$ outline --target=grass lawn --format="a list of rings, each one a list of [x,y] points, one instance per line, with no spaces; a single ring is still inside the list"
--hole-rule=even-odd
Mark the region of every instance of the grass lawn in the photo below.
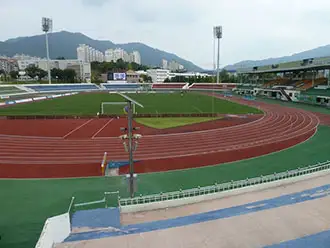
[[[70,201],[71,196],[75,196],[78,202],[96,200],[102,199],[104,191],[114,191],[119,190],[122,197],[127,197],[127,187],[123,177],[107,178],[72,179],[28,180],[0,180],[0,197],[2,200],[0,206],[0,233],[2,237],[0,241],[0,247],[12,248],[25,247],[34,247],[47,217],[66,212]],[[254,177],[288,170],[310,165],[330,159],[329,151],[330,147],[328,140],[330,136],[330,127],[320,126],[319,130],[315,136],[306,142],[284,151],[257,158],[232,163],[186,170],[146,174],[139,175],[138,180],[138,194],[147,194],[171,191],[209,185],[213,184]]]
[[[198,123],[210,121],[215,120],[220,118],[204,117],[176,117],[174,118],[136,118],[135,121],[146,126],[158,129],[162,129],[176,127],[181,126]]]
[[[145,108],[136,107],[136,113],[212,113],[213,111],[217,113],[229,114],[261,113],[260,110],[253,108],[204,95],[196,93],[187,93],[182,97],[180,93],[167,94],[165,93],[155,94],[152,93],[148,94],[127,94],[133,99],[143,104]],[[16,105],[0,109],[0,115],[94,115],[101,110],[101,102],[121,102],[125,101],[122,97],[116,94],[98,93],[91,93],[89,94],[81,94],[42,101]],[[107,114],[123,114],[123,104],[115,107],[108,107],[110,110],[105,109]]]
[[[330,114],[330,109],[323,106],[312,105],[303,103],[291,102],[286,102],[278,100],[272,99],[262,98],[258,97],[257,99],[258,101],[262,101],[268,103],[276,104],[284,106],[302,109],[313,112],[317,112],[326,114]]]

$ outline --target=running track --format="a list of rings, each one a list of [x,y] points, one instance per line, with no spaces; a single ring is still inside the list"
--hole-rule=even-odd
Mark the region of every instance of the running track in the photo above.
[[[264,116],[251,122],[239,125],[208,130],[182,133],[146,135],[141,139],[135,158],[138,162],[134,164],[136,172],[140,173],[181,169],[203,166],[239,160],[257,156],[284,149],[304,141],[310,137],[316,132],[319,121],[318,117],[308,111],[236,98],[230,100],[260,108],[265,112]],[[37,132],[30,134],[34,136],[4,135],[0,135],[0,178],[38,178],[100,176],[100,164],[104,151],[108,152],[109,160],[127,160],[128,155],[124,150],[121,140],[117,137],[102,138],[102,132],[116,130],[124,125],[122,121],[114,119],[102,119],[92,120],[74,120],[76,128],[72,129],[72,125],[58,127],[54,125],[41,125]],[[16,130],[25,130],[24,120]],[[119,173],[127,173],[128,167],[122,167]],[[59,137],[59,129],[63,133],[64,127],[66,135]],[[86,136],[94,138],[80,138]]]

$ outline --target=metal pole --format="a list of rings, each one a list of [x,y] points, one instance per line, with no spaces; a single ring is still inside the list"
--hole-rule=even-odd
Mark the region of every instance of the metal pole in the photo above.
[[[51,77],[50,66],[50,62],[49,49],[48,36],[48,32],[45,32],[46,44],[47,60],[48,77],[49,84],[51,84]]]
[[[129,162],[129,173],[130,179],[129,177],[130,183],[129,181],[130,195],[132,199],[134,196],[134,177],[133,179],[134,173],[133,154],[133,148],[132,143],[133,137],[132,130],[133,132],[132,121],[133,117],[132,110],[132,104],[129,100],[128,103],[128,138]]]
[[[217,59],[217,84],[219,84],[220,74],[220,69],[219,71],[220,63],[220,38],[216,38],[218,39],[218,44]]]
[[[215,40],[216,40],[214,36],[213,38],[213,70],[215,73],[216,69],[216,61],[214,60],[216,60],[215,56],[217,55],[215,55],[216,51],[215,52],[216,48],[215,49],[216,45]]]

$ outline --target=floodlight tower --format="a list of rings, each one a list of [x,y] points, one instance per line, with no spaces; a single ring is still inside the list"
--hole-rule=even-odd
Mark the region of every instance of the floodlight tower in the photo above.
[[[217,39],[217,48],[218,46],[217,55],[217,79],[216,83],[219,84],[220,74],[220,67],[219,69],[220,65],[220,40],[222,37],[222,26],[215,26],[213,30],[214,34],[214,39]]]
[[[125,149],[129,154],[129,175],[127,175],[129,180],[129,187],[130,197],[132,198],[134,197],[135,187],[134,187],[136,179],[136,175],[134,172],[134,165],[133,152],[136,151],[138,145],[138,141],[142,136],[139,134],[133,134],[133,131],[139,130],[139,128],[137,127],[133,128],[133,115],[132,104],[138,105],[139,106],[143,108],[143,105],[140,104],[124,94],[118,93],[120,95],[126,99],[127,103],[127,111],[128,127],[126,128],[121,128],[121,131],[124,131],[128,133],[119,137],[123,140],[123,144]],[[126,141],[128,141],[128,146],[126,142]]]
[[[49,84],[51,84],[51,79],[50,64],[49,47],[48,36],[48,32],[52,32],[51,31],[53,27],[53,24],[52,19],[44,17],[42,19],[42,31],[45,32],[46,45],[47,59],[47,66],[48,76]]]

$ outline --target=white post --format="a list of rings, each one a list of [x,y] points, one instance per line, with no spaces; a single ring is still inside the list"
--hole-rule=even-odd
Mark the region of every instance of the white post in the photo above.
[[[50,63],[49,47],[48,36],[48,32],[45,32],[46,44],[47,59],[47,63],[48,77],[49,84],[51,84],[51,78]]]

